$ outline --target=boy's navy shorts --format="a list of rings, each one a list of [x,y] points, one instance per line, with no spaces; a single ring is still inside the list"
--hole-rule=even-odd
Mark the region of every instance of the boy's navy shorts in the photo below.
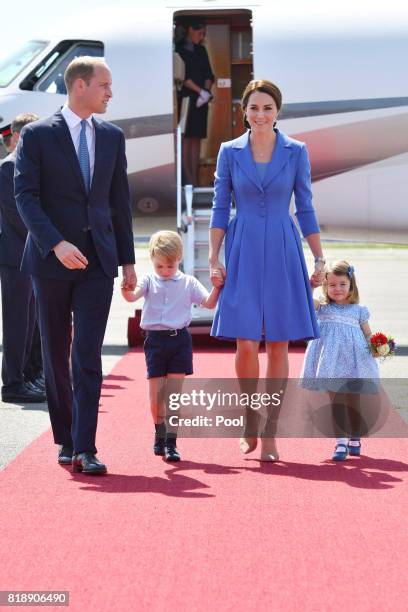
[[[146,330],[145,333],[144,349],[147,369],[147,378],[162,377],[168,374],[184,374],[189,375],[193,373],[192,339],[187,327],[179,330]]]

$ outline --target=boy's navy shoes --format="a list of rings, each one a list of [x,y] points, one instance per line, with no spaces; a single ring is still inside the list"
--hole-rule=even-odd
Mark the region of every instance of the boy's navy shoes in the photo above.
[[[167,440],[165,445],[164,452],[165,460],[169,462],[175,462],[180,461],[181,458],[179,453],[176,447],[176,445],[175,441],[171,441]]]
[[[165,452],[166,432],[166,425],[163,421],[163,423],[155,424],[155,436],[153,448],[154,454],[158,456],[164,456]]]
[[[159,437],[156,434],[155,436],[153,448],[154,454],[158,456],[164,456],[165,454],[165,438]]]

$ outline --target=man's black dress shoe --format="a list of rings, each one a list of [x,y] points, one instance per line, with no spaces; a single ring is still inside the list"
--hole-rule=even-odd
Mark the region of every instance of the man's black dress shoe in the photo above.
[[[45,394],[45,387],[41,387],[37,385],[38,384],[34,381],[26,381],[25,384],[26,387],[30,390],[34,392]]]
[[[101,462],[97,459],[95,454],[91,452],[82,452],[84,453],[74,454],[72,460],[73,472],[81,472],[89,474],[93,474],[98,475],[107,473],[107,467]]]
[[[41,385],[45,387],[45,378],[43,373],[41,373],[35,378],[35,382],[36,381],[41,384]]]
[[[181,458],[179,453],[177,449],[175,441],[172,441],[166,440],[164,451],[164,454],[166,461],[171,462],[175,462],[180,461]]]
[[[43,376],[40,376],[32,380],[31,381],[32,386],[33,385],[40,390],[44,392],[45,392],[45,381]]]
[[[35,387],[30,386],[25,383],[15,390],[11,391],[2,391],[2,401],[10,403],[42,403],[46,401],[46,396],[44,392],[39,390]]]
[[[73,448],[69,446],[65,445],[62,445],[58,453],[58,463],[61,465],[71,465],[72,461],[73,452]]]

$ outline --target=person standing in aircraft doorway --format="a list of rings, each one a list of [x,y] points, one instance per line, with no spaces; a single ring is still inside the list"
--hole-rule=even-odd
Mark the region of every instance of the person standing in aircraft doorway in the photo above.
[[[181,92],[181,98],[189,97],[190,101],[188,115],[183,143],[183,183],[198,186],[198,174],[200,150],[200,140],[207,137],[208,102],[212,99],[211,88],[214,82],[214,77],[206,49],[202,44],[206,33],[205,22],[193,18],[183,23],[185,34],[182,40],[176,44],[176,51],[181,57],[185,64],[185,78]]]

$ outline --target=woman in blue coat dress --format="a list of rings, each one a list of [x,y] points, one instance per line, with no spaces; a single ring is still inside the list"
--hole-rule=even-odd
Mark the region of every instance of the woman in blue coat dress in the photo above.
[[[237,340],[236,373],[239,379],[259,379],[259,362],[258,355],[260,340],[265,339],[267,356],[266,378],[284,381],[288,378],[288,340],[315,339],[319,334],[301,240],[297,229],[289,213],[290,201],[294,193],[297,220],[315,258],[315,270],[311,279],[314,284],[321,284],[324,262],[318,224],[312,202],[310,164],[305,144],[287,136],[274,127],[282,104],[282,94],[275,84],[265,80],[256,80],[249,83],[243,95],[242,106],[245,122],[250,129],[239,138],[222,144],[219,152],[215,177],[215,193],[210,228],[210,273],[213,284],[218,284],[222,275],[224,281],[211,332],[213,336]],[[247,412],[247,426],[240,443],[243,453],[253,451],[257,444],[257,432],[249,431],[255,422]],[[267,434],[263,433],[261,459],[277,460],[278,456],[271,427]],[[225,235],[225,269],[219,260],[219,251]],[[231,199],[233,193],[236,205],[236,216],[230,221]]]

